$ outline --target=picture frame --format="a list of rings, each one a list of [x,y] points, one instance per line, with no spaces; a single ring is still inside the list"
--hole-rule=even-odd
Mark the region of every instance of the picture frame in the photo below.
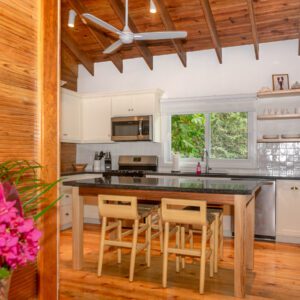
[[[289,90],[290,86],[289,85],[289,75],[287,74],[273,74],[272,76],[273,90],[276,91],[285,90]]]

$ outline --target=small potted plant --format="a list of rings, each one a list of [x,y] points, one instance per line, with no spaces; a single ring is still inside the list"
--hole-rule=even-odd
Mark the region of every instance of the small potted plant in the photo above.
[[[43,169],[40,165],[34,162],[22,161],[8,161],[0,164],[0,300],[8,298],[10,282],[13,270],[19,267],[35,261],[40,247],[39,242],[42,232],[38,230],[37,225],[38,219],[52,207],[54,206],[59,199],[57,199],[40,211],[39,207],[43,202],[48,200],[45,196],[47,192],[56,185],[58,181],[51,183],[46,183],[39,179],[39,175]]]

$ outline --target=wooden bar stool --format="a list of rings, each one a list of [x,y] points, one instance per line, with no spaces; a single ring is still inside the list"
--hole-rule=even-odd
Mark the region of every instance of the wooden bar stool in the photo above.
[[[98,269],[98,276],[101,276],[102,272],[104,249],[105,246],[113,246],[117,248],[118,263],[121,263],[121,248],[131,248],[131,254],[130,263],[129,282],[133,281],[136,254],[140,252],[141,250],[146,249],[146,262],[148,267],[150,267],[151,255],[151,240],[152,214],[151,216],[152,207],[139,207],[137,204],[137,198],[135,197],[109,195],[99,195],[98,198],[99,213],[102,218],[102,226],[100,242]],[[134,222],[133,228],[124,232],[122,230],[122,220],[133,220]],[[106,239],[106,233],[113,230],[117,230],[117,240]],[[145,243],[138,243],[138,235],[145,232]],[[122,238],[132,234],[133,236],[132,242],[123,241]],[[114,219],[114,222],[108,225],[107,221],[108,217]],[[140,221],[144,219],[146,219],[145,224]]]
[[[214,230],[215,237],[214,238],[214,272],[217,273],[218,271],[218,265],[219,259],[223,259],[223,207],[219,207],[215,206],[217,207],[208,207],[207,210],[209,216],[213,216],[215,220],[214,225],[215,225]],[[193,235],[196,234],[201,234],[201,228],[198,226],[193,225],[192,228],[194,228],[189,230],[189,239],[190,247],[193,248]],[[184,260],[182,263],[182,267],[184,268]]]
[[[223,231],[223,208],[221,207],[208,207],[207,211],[208,211],[209,214],[214,215],[215,219],[215,243],[214,250],[215,248],[214,255],[214,272],[217,273],[218,271],[218,265],[219,259],[223,259],[223,240],[224,236]]]
[[[212,278],[214,271],[214,257],[213,253],[214,249],[214,229],[215,227],[214,218],[207,218],[207,214],[206,201],[162,198],[161,213],[162,219],[165,224],[164,237],[163,262],[163,274],[162,283],[163,287],[167,287],[167,276],[168,254],[176,254],[176,271],[179,272],[180,266],[180,256],[183,260],[185,256],[200,257],[200,279],[199,288],[200,294],[204,294],[205,270],[205,264],[207,259],[209,259],[210,271],[209,273]],[[185,247],[184,230],[183,224],[188,225],[197,225],[201,227],[201,249],[189,249]],[[175,248],[169,247],[169,238],[172,233],[176,233],[176,243]],[[170,223],[175,223],[176,226],[170,230]]]

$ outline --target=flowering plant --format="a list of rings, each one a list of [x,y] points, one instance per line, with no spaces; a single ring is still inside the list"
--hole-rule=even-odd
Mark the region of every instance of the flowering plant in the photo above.
[[[11,271],[15,269],[19,266],[23,266],[30,262],[34,262],[39,250],[39,239],[42,235],[35,225],[35,221],[56,204],[59,199],[56,200],[42,209],[38,209],[42,203],[48,199],[44,197],[45,193],[55,186],[58,181],[48,184],[39,179],[37,170],[43,168],[35,163],[30,163],[26,161],[10,161],[0,164],[0,280],[6,278],[10,275]]]
[[[4,185],[0,183],[0,256],[1,260],[0,278],[6,278],[9,274],[9,270],[14,269],[18,266],[25,266],[29,261],[34,261],[39,249],[38,241],[41,236],[41,232],[35,228],[33,218],[24,218],[22,210],[18,210],[17,207],[20,206],[20,201],[18,197],[13,201],[6,201],[5,188],[12,189],[11,184],[7,183]]]

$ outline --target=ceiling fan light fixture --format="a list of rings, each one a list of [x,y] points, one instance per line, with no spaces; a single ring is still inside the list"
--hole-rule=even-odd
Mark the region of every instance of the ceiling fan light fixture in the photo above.
[[[77,13],[72,9],[70,10],[69,11],[68,26],[68,27],[73,28],[74,28],[75,24],[75,19],[77,15]]]
[[[156,6],[153,1],[154,0],[150,0],[150,13],[154,13],[153,14],[157,12],[157,10]]]

